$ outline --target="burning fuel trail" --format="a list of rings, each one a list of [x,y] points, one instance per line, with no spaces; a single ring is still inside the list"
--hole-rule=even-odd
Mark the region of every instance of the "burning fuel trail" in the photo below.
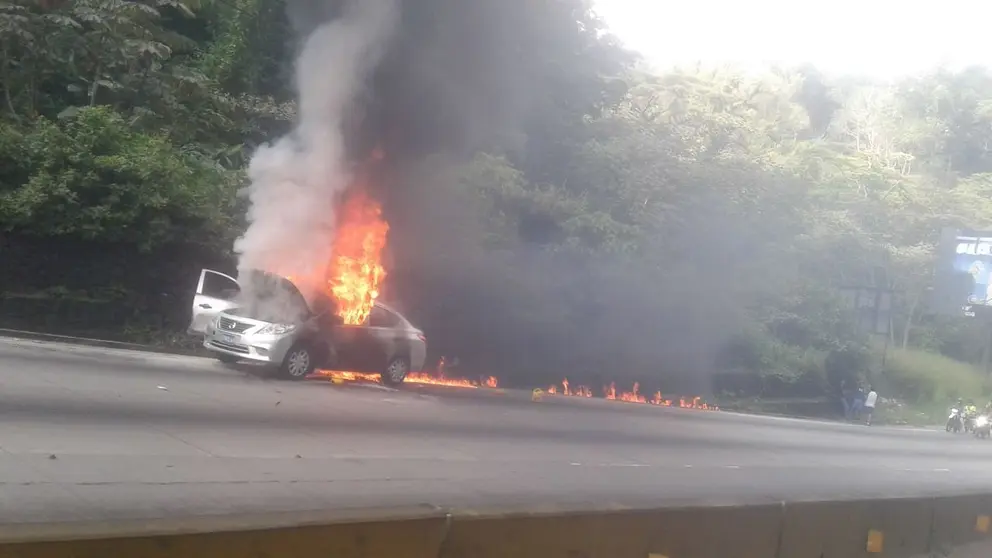
[[[333,252],[340,222],[336,209],[343,203],[342,196],[353,186],[355,170],[351,164],[344,132],[357,113],[358,101],[368,79],[385,50],[398,18],[396,0],[353,0],[333,19],[316,27],[307,35],[296,63],[296,84],[298,91],[298,122],[295,130],[275,143],[260,147],[252,159],[248,172],[251,183],[247,190],[250,201],[247,231],[235,242],[235,250],[239,255],[239,274],[257,268],[291,278],[306,298],[312,300],[319,292],[335,296],[334,287],[340,288],[340,263]],[[313,3],[289,2],[290,13],[312,11]],[[371,306],[370,299],[359,297],[361,306]],[[368,274],[373,280],[381,279],[381,272]],[[377,227],[376,231],[385,235],[384,227]],[[366,289],[374,299],[373,289]]]

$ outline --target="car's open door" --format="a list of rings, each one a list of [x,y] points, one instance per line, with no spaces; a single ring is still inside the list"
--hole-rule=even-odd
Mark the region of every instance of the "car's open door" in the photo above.
[[[203,269],[200,275],[192,307],[191,321],[187,331],[191,334],[204,334],[207,326],[213,319],[219,313],[236,306],[236,298],[240,291],[240,287],[236,279],[225,274],[213,270]]]

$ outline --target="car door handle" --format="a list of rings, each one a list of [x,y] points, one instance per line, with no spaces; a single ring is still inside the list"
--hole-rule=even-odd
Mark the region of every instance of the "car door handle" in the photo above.
[[[210,304],[205,303],[201,303],[199,306],[204,309],[210,309],[212,308]]]

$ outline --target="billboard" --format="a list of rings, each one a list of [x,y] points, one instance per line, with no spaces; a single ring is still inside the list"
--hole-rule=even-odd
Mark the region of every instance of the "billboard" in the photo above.
[[[943,229],[936,262],[933,307],[939,314],[975,316],[975,309],[992,307],[992,231],[964,231],[952,229]]]
[[[988,235],[957,235],[955,242],[955,250],[952,267],[957,274],[967,273],[970,277],[971,288],[968,292],[967,299],[968,304],[989,306],[992,301],[992,281],[989,276],[992,272],[992,233],[985,233]]]

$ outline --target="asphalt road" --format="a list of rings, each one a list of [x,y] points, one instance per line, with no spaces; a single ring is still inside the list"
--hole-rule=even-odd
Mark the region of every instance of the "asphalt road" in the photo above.
[[[561,397],[534,403],[524,394],[450,388],[389,390],[378,386],[340,386],[325,382],[290,383],[268,380],[209,360],[0,338],[0,523],[135,519],[290,511],[439,507],[480,512],[625,507],[963,493],[978,490],[992,491],[992,442],[933,431],[861,426],[656,407]]]

